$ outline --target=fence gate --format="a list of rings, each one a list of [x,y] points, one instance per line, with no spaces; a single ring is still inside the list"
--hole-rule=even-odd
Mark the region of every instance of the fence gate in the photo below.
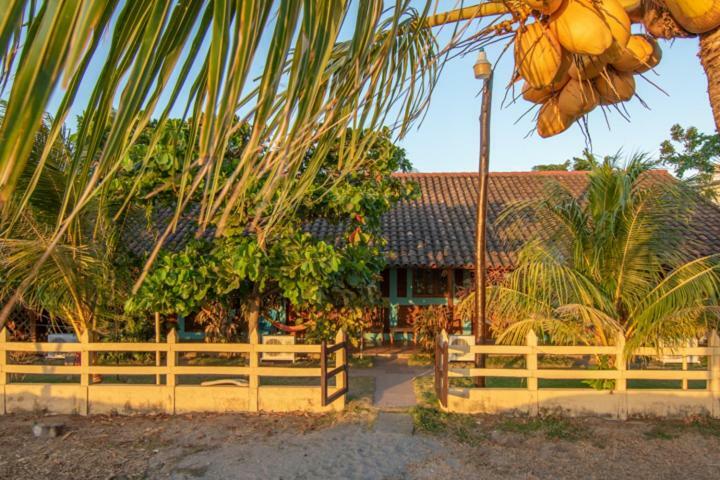
[[[449,367],[449,340],[446,332],[444,330],[436,337],[435,352],[435,370],[434,374],[435,380],[435,392],[440,404],[447,409],[448,399],[449,379],[448,375]]]
[[[322,340],[321,347],[320,363],[321,371],[320,377],[321,385],[321,405],[326,406],[347,394],[349,382],[348,369],[348,344],[346,336],[341,330],[336,337],[336,343],[332,345],[328,346],[326,340]],[[336,391],[329,395],[328,392],[329,381],[334,377],[338,377],[336,381]],[[328,370],[328,356],[335,354],[334,368]]]

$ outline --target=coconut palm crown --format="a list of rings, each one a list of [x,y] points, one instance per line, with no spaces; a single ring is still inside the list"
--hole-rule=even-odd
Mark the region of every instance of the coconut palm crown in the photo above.
[[[548,336],[552,342],[603,345],[613,344],[620,333],[625,336],[628,350],[641,346],[677,345],[717,323],[720,292],[720,255],[692,258],[691,236],[686,235],[698,199],[678,182],[646,175],[651,165],[643,156],[635,156],[622,168],[615,167],[616,159],[608,158],[590,172],[588,189],[579,200],[560,184],[552,184],[542,200],[516,204],[508,208],[498,220],[501,228],[511,228],[514,221],[532,214],[539,225],[539,238],[524,247],[519,254],[517,268],[490,290],[489,311],[498,340],[503,343],[523,343],[529,330]],[[465,298],[463,305],[472,305],[473,298]]]

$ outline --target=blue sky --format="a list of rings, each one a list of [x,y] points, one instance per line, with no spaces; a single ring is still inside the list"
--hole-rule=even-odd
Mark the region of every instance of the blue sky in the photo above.
[[[698,39],[685,39],[672,42],[661,42],[663,60],[653,73],[647,74],[651,80],[666,91],[667,95],[638,77],[637,94],[650,106],[649,111],[635,98],[626,105],[631,118],[629,123],[616,112],[608,112],[609,128],[600,109],[591,113],[589,119],[593,152],[600,155],[611,154],[621,150],[626,153],[647,152],[656,155],[660,143],[669,136],[670,127],[676,123],[686,126],[695,126],[705,132],[713,132],[714,124],[706,90],[706,79],[697,55]],[[453,60],[446,68],[435,93],[432,105],[424,122],[411,132],[401,141],[415,167],[421,172],[444,171],[476,171],[478,161],[478,120],[481,82],[474,79],[472,69],[475,59],[475,54]],[[581,153],[587,143],[578,125],[553,139],[541,139],[537,134],[524,138],[533,127],[532,114],[515,123],[530,105],[521,99],[517,103],[500,108],[512,70],[512,51],[504,55],[496,67],[491,130],[491,171],[517,171],[528,170],[537,164],[559,163]],[[493,63],[499,58],[501,46],[488,49],[488,56]]]
[[[649,106],[649,111],[635,98],[626,105],[631,118],[629,123],[616,112],[608,111],[609,127],[602,112],[598,109],[590,114],[590,131],[593,151],[600,155],[611,154],[621,150],[626,153],[645,152],[656,154],[660,143],[667,138],[671,125],[695,126],[705,132],[714,131],[714,124],[706,91],[706,78],[697,57],[698,39],[683,39],[672,42],[662,42],[663,60],[656,70],[647,75],[669,95],[639,78],[637,92]],[[476,171],[478,161],[478,122],[481,82],[474,79],[472,69],[476,54],[451,61],[446,65],[425,119],[399,142],[405,149],[415,168],[422,172],[445,171]],[[511,49],[497,62],[503,45],[488,48],[488,57],[496,64],[491,133],[491,171],[516,171],[529,170],[536,164],[560,163],[582,152],[586,145],[586,139],[578,126],[573,126],[569,131],[550,139],[542,139],[535,134],[527,136],[534,128],[533,114],[527,115],[515,124],[531,105],[521,99],[516,104],[501,106],[513,66]],[[81,97],[88,93],[99,73],[102,58],[92,63]],[[450,10],[458,5],[457,0],[438,0],[438,11]],[[75,115],[81,112],[81,108],[74,108],[68,120],[69,127],[75,128]],[[55,95],[48,109],[53,112],[59,104],[60,95]],[[441,43],[447,41],[448,27],[438,33]],[[111,41],[108,34],[101,49],[102,53]],[[182,115],[182,108],[175,108],[172,116]],[[269,36],[261,44],[261,51],[269,42]],[[254,69],[259,74],[262,66],[257,64]]]

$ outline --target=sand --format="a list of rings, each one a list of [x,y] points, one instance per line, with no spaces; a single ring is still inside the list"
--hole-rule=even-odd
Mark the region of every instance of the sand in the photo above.
[[[667,431],[655,422],[618,422],[595,419],[574,421],[581,436],[574,439],[554,439],[541,432],[508,432],[499,427],[505,420],[495,417],[479,417],[473,421],[473,440],[463,442],[447,434],[413,433],[411,424],[370,412],[358,415],[332,416],[276,415],[220,415],[109,417],[45,417],[29,415],[11,415],[0,417],[0,478],[17,479],[171,478],[176,479],[473,479],[564,479],[589,478],[720,479],[720,438],[714,434],[702,434],[691,428]],[[64,422],[68,432],[56,439],[33,438],[30,427],[38,420]]]

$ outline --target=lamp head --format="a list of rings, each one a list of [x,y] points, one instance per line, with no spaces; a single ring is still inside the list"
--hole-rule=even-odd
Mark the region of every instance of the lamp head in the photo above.
[[[479,80],[487,80],[491,76],[492,72],[492,65],[487,58],[485,50],[481,48],[479,52],[475,63],[473,68],[474,72],[475,78]]]

